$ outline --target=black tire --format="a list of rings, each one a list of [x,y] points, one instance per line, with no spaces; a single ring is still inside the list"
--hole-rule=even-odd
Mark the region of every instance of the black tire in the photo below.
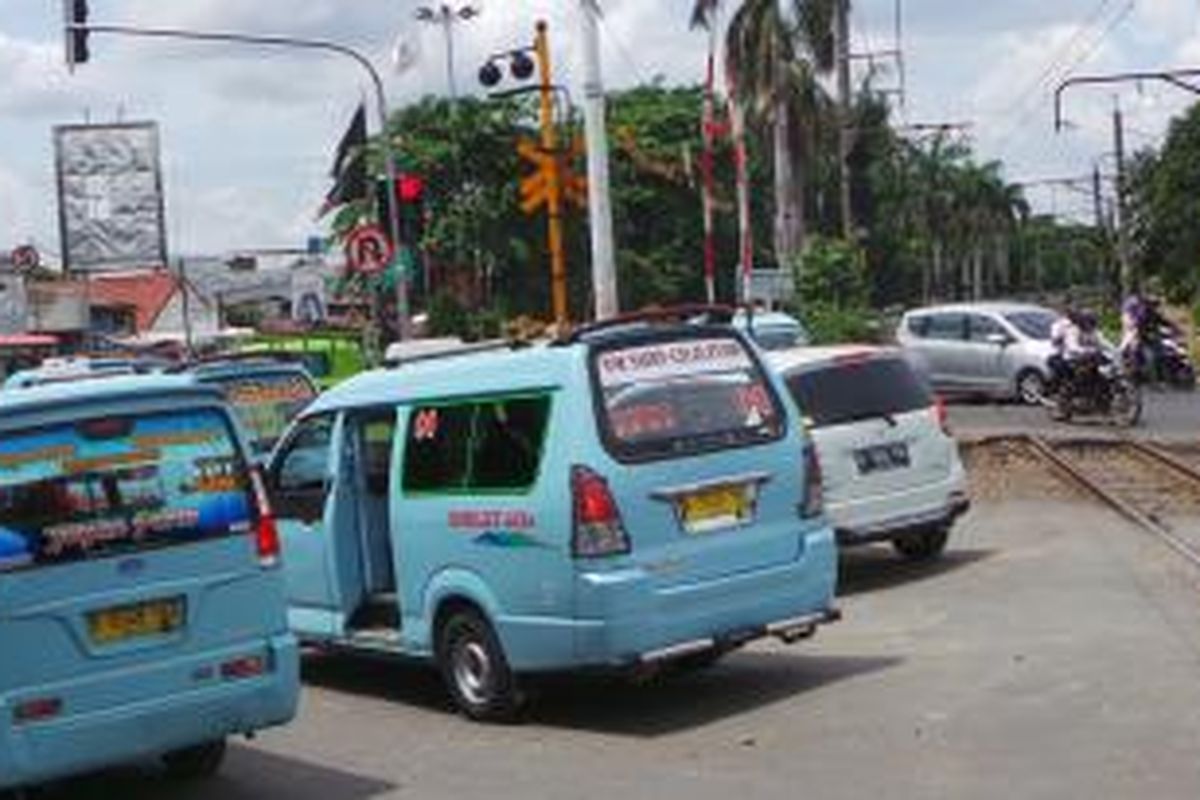
[[[437,631],[437,660],[445,685],[460,712],[475,721],[509,723],[517,719],[524,704],[524,697],[509,666],[498,637],[484,616],[472,608],[462,608],[446,614]]]
[[[941,527],[894,539],[892,543],[897,552],[908,560],[917,561],[929,561],[938,558],[944,551],[948,542],[949,528]]]
[[[1127,427],[1133,427],[1139,424],[1143,411],[1143,402],[1141,390],[1137,385],[1129,381],[1122,381],[1115,387],[1114,408],[1114,416],[1117,423]]]
[[[1073,414],[1073,401],[1068,391],[1061,388],[1054,396],[1048,408],[1049,415],[1052,420],[1062,422],[1070,422]]]
[[[1038,369],[1028,368],[1018,374],[1015,385],[1017,399],[1024,405],[1041,405],[1045,397],[1046,385],[1046,378]]]
[[[212,777],[219,771],[226,753],[226,741],[223,739],[169,752],[163,755],[162,761],[170,777],[179,780],[200,780]]]

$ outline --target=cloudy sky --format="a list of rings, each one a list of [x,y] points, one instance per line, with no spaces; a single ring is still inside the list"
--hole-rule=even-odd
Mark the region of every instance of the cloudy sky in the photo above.
[[[91,61],[69,76],[62,63],[61,0],[0,0],[0,250],[30,240],[49,252],[57,251],[51,129],[57,123],[152,119],[162,126],[169,238],[174,253],[221,253],[248,247],[297,246],[319,229],[313,218],[327,185],[330,152],[365,88],[364,78],[351,62],[319,55],[94,36]],[[903,0],[909,122],[970,121],[970,137],[984,159],[1002,159],[1012,181],[1085,175],[1097,158],[1110,173],[1112,90],[1084,90],[1068,95],[1069,130],[1056,137],[1052,124],[1051,88],[1067,73],[1200,65],[1199,0]],[[421,29],[412,20],[417,0],[91,0],[92,21],[285,34],[333,39],[363,49],[382,67],[393,104],[446,90],[441,32]],[[697,82],[702,74],[705,37],[686,26],[691,0],[604,0],[604,70],[610,87],[626,86],[661,75],[669,82]],[[481,55],[530,38],[533,19],[543,15],[551,24],[556,59],[566,73],[577,72],[575,0],[475,0],[484,13],[457,32],[459,83],[472,92]],[[1128,117],[1130,148],[1158,143],[1170,117],[1189,103],[1189,95],[1167,86],[1121,88],[1118,98]],[[854,48],[860,52],[893,48],[893,0],[854,0]],[[1038,207],[1066,215],[1085,216],[1091,200],[1065,187],[1032,186],[1028,192]],[[397,35],[419,43],[419,66],[402,76],[389,71],[389,54]],[[894,76],[883,75],[876,85],[894,84]]]

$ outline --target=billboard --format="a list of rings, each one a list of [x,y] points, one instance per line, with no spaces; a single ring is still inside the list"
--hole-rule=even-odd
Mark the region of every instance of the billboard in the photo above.
[[[141,122],[98,125],[63,125],[54,127],[61,245],[64,270],[81,272],[143,268],[165,264],[167,256],[158,131],[155,123]]]

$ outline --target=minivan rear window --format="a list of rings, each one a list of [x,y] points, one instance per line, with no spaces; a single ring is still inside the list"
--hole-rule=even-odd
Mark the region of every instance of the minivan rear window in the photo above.
[[[929,388],[908,363],[901,358],[870,358],[861,360],[841,362],[825,367],[794,372],[787,376],[786,383],[802,412],[814,427],[842,425],[869,419],[884,418],[929,408],[934,401]]]
[[[637,461],[681,457],[707,451],[774,441],[784,434],[784,416],[779,402],[757,363],[738,338],[713,336],[702,338],[684,338],[595,350],[592,362],[601,398],[600,419],[602,436],[608,449],[619,459]]]
[[[167,413],[87,419],[47,427],[7,432],[0,439],[0,572],[114,556],[249,532],[253,517],[248,469],[237,448],[227,416],[215,409],[197,409]]]
[[[220,379],[214,382],[224,392],[251,441],[251,447],[256,454],[265,454],[274,447],[287,426],[317,395],[317,391],[307,377],[297,372],[281,372]]]

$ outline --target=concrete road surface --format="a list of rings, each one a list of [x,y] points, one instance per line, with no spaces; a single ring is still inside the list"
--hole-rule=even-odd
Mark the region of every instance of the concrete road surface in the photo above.
[[[1099,424],[1074,423],[1066,424],[1053,421],[1045,409],[1010,403],[993,403],[978,401],[960,401],[950,404],[950,419],[953,430],[959,436],[977,436],[1001,433],[1026,432],[1079,435],[1095,432],[1102,434],[1124,433],[1125,429]],[[1142,423],[1132,431],[1136,435],[1169,442],[1200,442],[1200,392],[1183,392],[1171,390],[1147,390],[1144,395],[1144,413]]]
[[[172,785],[151,768],[124,770],[55,787],[46,798],[281,800],[633,798],[889,798],[1021,798],[1194,798],[1200,791],[1200,623],[1198,579],[1148,537],[1093,506],[1038,502],[979,507],[964,521],[945,560],[930,566],[905,565],[885,547],[853,553],[844,564],[845,620],[794,648],[769,643],[735,655],[712,670],[646,688],[596,681],[567,681],[548,686],[526,725],[490,728],[465,722],[450,712],[435,679],[423,670],[345,659],[310,661],[302,713],[295,725],[234,748],[221,778],[202,786]]]

